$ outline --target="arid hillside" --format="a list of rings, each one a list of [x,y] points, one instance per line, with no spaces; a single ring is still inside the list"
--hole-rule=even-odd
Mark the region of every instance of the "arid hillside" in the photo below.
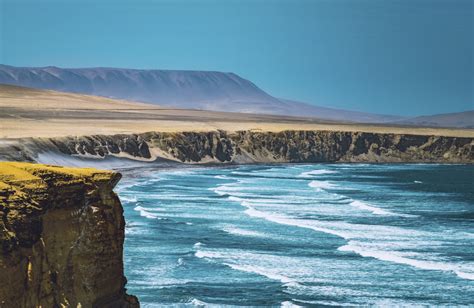
[[[160,106],[86,95],[66,93],[47,90],[39,90],[7,85],[0,85],[0,139],[8,139],[34,137],[50,137],[141,133],[153,131],[158,132],[207,131],[224,130],[230,132],[243,130],[266,131],[277,132],[287,130],[308,130],[387,133],[467,137],[474,137],[474,130],[466,129],[424,128],[405,126],[392,126],[368,124],[342,123],[323,121],[312,118],[276,116],[270,115],[260,115],[165,108]]]

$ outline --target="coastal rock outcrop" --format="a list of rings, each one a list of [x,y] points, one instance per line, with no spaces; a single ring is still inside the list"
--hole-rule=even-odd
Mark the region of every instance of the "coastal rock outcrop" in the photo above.
[[[103,158],[109,156],[127,157],[138,160],[152,161],[158,158],[185,163],[274,163],[355,162],[386,163],[392,162],[461,163],[474,163],[474,138],[422,135],[336,131],[286,131],[278,132],[240,131],[234,132],[212,131],[210,132],[182,132],[178,133],[162,132],[152,132],[140,134],[100,135],[77,137],[47,138],[31,138],[26,140],[10,141],[10,144],[0,146],[0,159],[19,161],[35,161],[39,153],[51,152],[89,158]]]
[[[89,169],[67,168],[25,163],[11,163],[1,162],[0,170],[0,307],[139,307],[137,298],[126,293],[122,257],[124,236],[124,224],[123,209],[117,196],[112,190],[121,177],[118,173]]]

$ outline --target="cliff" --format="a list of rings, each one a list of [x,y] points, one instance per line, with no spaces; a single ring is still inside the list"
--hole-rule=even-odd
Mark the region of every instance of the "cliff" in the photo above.
[[[93,158],[103,158],[109,156],[127,157],[138,160],[152,161],[160,158],[185,163],[273,163],[358,162],[381,163],[474,163],[474,137],[461,137],[359,132],[333,131],[288,131],[276,132],[242,131],[234,132],[212,131],[210,132],[190,132],[174,133],[152,132],[140,134],[100,135],[77,137],[22,139],[0,145],[0,158],[8,160],[26,160],[35,161],[41,153],[59,153],[63,155]]]
[[[138,307],[138,300],[134,297],[126,294],[122,257],[124,234],[124,222],[123,211],[119,199],[112,190],[121,177],[118,173],[86,169],[67,168],[25,163],[9,163],[1,162],[0,170],[0,307]]]

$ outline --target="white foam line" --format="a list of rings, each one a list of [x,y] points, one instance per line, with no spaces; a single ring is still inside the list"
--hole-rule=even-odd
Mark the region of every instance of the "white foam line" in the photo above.
[[[246,265],[248,266],[228,263],[222,263],[232,268],[233,269],[238,270],[244,272],[257,274],[268,278],[274,280],[280,281],[284,284],[298,284],[296,280],[286,276],[275,273],[271,273],[271,272],[263,268],[256,266],[252,266]]]
[[[228,179],[230,178],[225,175],[217,175],[213,177],[217,179],[230,180]]]
[[[245,212],[246,214],[252,217],[260,218],[277,223],[287,225],[299,227],[304,228],[311,229],[315,231],[322,232],[338,236],[342,238],[348,239],[352,237],[349,233],[328,229],[329,228],[320,227],[308,224],[308,221],[300,219],[294,219],[286,217],[282,215],[274,214],[267,213],[259,211],[249,206]]]
[[[150,219],[154,219],[158,218],[158,216],[149,212],[144,208],[140,206],[138,206],[134,208],[134,210],[140,212],[140,216],[145,217]]]
[[[321,181],[313,180],[307,185],[313,188],[320,189],[335,189],[336,187],[336,185],[327,181]]]
[[[240,202],[242,206],[246,207],[245,213],[251,217],[260,218],[280,224],[310,229],[316,231],[334,235],[349,240],[359,237],[364,230],[353,230],[359,226],[345,223],[341,230],[325,227],[328,223],[322,225],[316,221],[310,221],[302,219],[288,217],[280,214],[263,212],[255,209],[252,203],[245,199],[236,197],[237,193],[233,196],[229,197],[230,200]],[[397,255],[397,251],[388,251],[367,249],[354,244],[350,240],[347,245],[342,246],[337,250],[344,251],[350,251],[358,254],[364,257],[372,257],[384,261],[407,265],[426,270],[431,270],[448,271],[454,273],[459,277],[463,279],[474,280],[474,273],[464,271],[457,265],[447,263],[419,260]],[[394,215],[410,217],[414,217],[416,215],[401,214],[395,213],[381,209],[358,200],[354,200],[349,204],[360,209],[369,211],[377,215]],[[260,274],[272,279],[280,280],[285,283],[291,281],[286,279],[282,276],[269,274],[255,267],[250,268],[248,267],[228,263],[227,265],[239,270],[253,272]],[[308,185],[319,190],[324,189],[331,189],[337,186],[327,181],[319,181],[313,180]],[[392,231],[388,230],[388,234],[396,233],[402,235],[405,230],[396,228]],[[203,253],[197,252],[195,256],[202,257],[210,257]],[[418,233],[414,233],[410,235],[415,238]],[[413,230],[406,230],[406,232],[413,232]],[[232,191],[237,191],[237,189],[232,189]]]
[[[302,307],[304,306],[300,306],[295,304],[290,301],[286,301],[282,302],[280,307],[283,308],[297,308]]]
[[[467,273],[460,271],[454,271],[457,276],[461,278],[470,280],[474,280],[474,273]]]
[[[429,270],[434,270],[449,271],[454,273],[459,277],[465,279],[474,280],[474,274],[464,272],[454,265],[451,265],[443,263],[418,260],[411,259],[406,257],[398,256],[393,252],[366,250],[350,244],[350,241],[349,244],[342,246],[337,250],[344,251],[352,251],[364,257],[371,257],[386,261],[413,266],[419,268]],[[280,215],[261,212],[250,207],[244,212],[250,216],[264,219],[281,224],[282,224],[315,230],[315,231],[322,232],[338,236],[347,240],[355,237],[354,234],[349,233],[316,226],[308,224],[305,220],[297,219],[291,219]]]
[[[356,253],[364,257],[371,257],[380,260],[395,263],[408,265],[414,267],[421,269],[427,270],[431,270],[446,271],[455,273],[458,277],[470,280],[474,280],[474,273],[467,273],[460,270],[459,267],[453,264],[438,262],[419,260],[409,258],[397,255],[397,252],[391,251],[381,251],[366,249],[350,241],[347,245],[342,246],[337,249],[340,251],[348,251]]]
[[[266,257],[258,254],[246,253],[235,255],[229,255],[225,252],[213,251],[205,251],[199,250],[194,253],[197,258],[211,259],[209,260],[216,260],[229,267],[236,270],[249,273],[256,274],[266,277],[270,279],[275,280],[282,282],[285,286],[290,287],[294,287],[298,288],[302,287],[296,279],[283,275],[278,272],[279,268],[267,263],[271,267],[263,266],[259,266],[250,261],[253,260],[258,260]],[[246,260],[253,264],[240,264],[241,260]]]
[[[326,196],[323,198],[310,197],[298,196],[285,196],[279,195],[275,198],[268,198],[270,197],[262,198],[257,198],[247,199],[238,197],[234,194],[229,194],[232,195],[228,197],[229,200],[239,202],[246,201],[253,204],[258,204],[264,205],[269,203],[274,204],[293,204],[291,205],[300,204],[313,204],[320,201],[325,202],[337,202],[341,201],[343,204],[347,203],[350,199],[344,196],[337,195],[335,194]]]
[[[227,226],[228,227],[224,227],[222,230],[230,234],[242,236],[259,237],[265,237],[266,235],[260,232],[250,230],[242,229],[237,227]]]
[[[355,200],[350,203],[351,206],[356,207],[360,209],[372,212],[373,214],[382,215],[397,215],[393,213],[388,211],[386,211],[381,209],[367,204],[363,202]]]
[[[202,246],[203,244],[200,242],[198,242],[196,243],[192,246],[196,249]],[[197,255],[199,252],[200,251],[196,252],[196,255],[197,257],[201,258],[201,257]]]
[[[128,202],[132,202],[134,203],[138,201],[136,196],[129,197],[127,196],[119,196],[119,198],[121,201]]]
[[[202,307],[207,307],[209,304],[200,300],[196,298],[193,298],[189,303],[193,305],[193,306]]]
[[[324,169],[318,169],[320,170],[315,170],[306,172],[302,172],[298,177],[310,177],[314,175],[321,175],[334,174],[338,172],[336,171]]]
[[[404,214],[397,213],[389,211],[387,211],[369,204],[363,202],[361,201],[355,200],[350,203],[351,206],[364,210],[372,212],[373,214],[380,215],[392,216],[411,217],[417,217],[416,215]]]

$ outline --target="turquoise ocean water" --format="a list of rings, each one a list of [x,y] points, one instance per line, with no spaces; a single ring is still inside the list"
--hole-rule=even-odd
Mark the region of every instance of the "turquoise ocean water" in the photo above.
[[[143,307],[216,305],[273,306],[331,306],[374,305],[379,306],[474,305],[474,166],[458,165],[381,165],[313,164],[309,165],[256,165],[219,168],[181,168],[162,170],[147,169],[139,172],[139,176],[126,177],[116,189],[124,205],[127,224],[124,256],[128,292],[138,296]]]

